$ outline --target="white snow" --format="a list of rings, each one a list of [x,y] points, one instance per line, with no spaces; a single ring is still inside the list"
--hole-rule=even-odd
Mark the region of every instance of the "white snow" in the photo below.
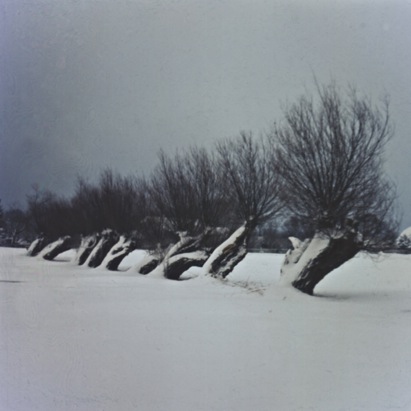
[[[26,257],[26,250],[0,248],[0,411],[93,411],[97,410],[146,411],[251,411],[310,411],[356,411],[411,410],[411,255],[385,255],[372,259],[361,254],[329,275],[316,289],[318,297],[310,297],[291,289],[278,286],[280,267],[284,256],[273,254],[248,254],[225,282],[205,277],[179,282],[139,275],[131,271],[113,272],[71,264],[72,252],[65,253],[52,262]],[[122,269],[135,265],[145,254],[137,250],[123,260]]]
[[[401,232],[400,236],[398,237],[404,236],[404,235],[410,238],[411,240],[411,227],[409,227],[407,228]]]
[[[403,250],[408,249],[408,250],[411,249],[411,227],[409,227],[401,232],[396,241],[396,244],[398,248]]]

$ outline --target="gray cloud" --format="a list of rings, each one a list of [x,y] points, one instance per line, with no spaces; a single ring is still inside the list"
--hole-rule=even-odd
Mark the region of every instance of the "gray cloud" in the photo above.
[[[411,128],[411,96],[408,88],[411,83],[411,3],[407,1],[308,1],[184,0],[180,1],[108,0],[31,0],[22,2],[6,0],[1,7],[0,37],[0,106],[1,110],[0,163],[0,196],[4,202],[22,201],[34,182],[63,194],[71,192],[77,173],[94,178],[101,167],[110,166],[124,173],[151,171],[159,147],[171,150],[190,144],[209,144],[216,139],[236,134],[240,130],[263,130],[281,116],[281,105],[313,87],[313,73],[322,83],[334,78],[340,85],[353,84],[376,100],[385,93],[390,94],[392,118],[396,125],[396,137],[388,149],[387,168],[398,184],[405,225],[411,225],[411,192],[408,181],[410,167],[411,141],[407,133]]]

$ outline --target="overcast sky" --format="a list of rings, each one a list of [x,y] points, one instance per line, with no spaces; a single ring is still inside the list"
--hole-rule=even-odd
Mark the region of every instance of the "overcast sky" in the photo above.
[[[94,179],[102,167],[109,166],[122,173],[150,172],[161,147],[170,152],[191,144],[210,144],[217,139],[236,135],[241,130],[265,131],[282,116],[281,107],[313,88],[313,75],[323,84],[335,79],[340,86],[352,84],[376,100],[388,93],[391,100],[391,114],[396,130],[395,137],[388,148],[387,169],[398,186],[401,208],[404,215],[402,227],[411,225],[411,0],[332,1],[304,0],[293,1],[265,0],[0,0],[0,197],[6,206],[16,201],[22,204],[33,183],[61,194],[71,194],[77,174]]]

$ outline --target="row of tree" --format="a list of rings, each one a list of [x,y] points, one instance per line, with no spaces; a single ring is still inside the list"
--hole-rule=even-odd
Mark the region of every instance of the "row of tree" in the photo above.
[[[74,246],[78,247],[77,263],[95,267],[102,264],[110,269],[116,269],[124,256],[137,247],[152,249],[151,257],[137,268],[140,273],[159,272],[167,278],[177,279],[192,265],[203,266],[206,274],[224,279],[244,257],[257,228],[264,230],[270,225],[293,221],[292,225],[303,241],[292,240],[294,248],[288,252],[283,267],[283,278],[305,293],[312,294],[316,285],[324,276],[360,251],[381,248],[395,238],[397,226],[394,214],[395,187],[385,175],[383,168],[383,151],[392,134],[387,101],[378,108],[352,90],[346,94],[341,94],[335,84],[317,88],[317,98],[302,97],[286,110],[284,120],[276,125],[269,134],[257,137],[249,133],[241,133],[238,137],[219,141],[211,150],[195,147],[170,155],[160,152],[157,166],[149,178],[124,177],[105,169],[96,185],[79,177],[74,195],[70,198],[60,198],[48,192],[36,191],[28,197],[28,209],[39,237],[29,250],[31,256],[41,252],[43,257],[51,259],[59,252]]]

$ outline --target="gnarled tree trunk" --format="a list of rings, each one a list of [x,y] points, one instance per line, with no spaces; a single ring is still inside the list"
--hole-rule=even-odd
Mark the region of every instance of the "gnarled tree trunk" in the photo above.
[[[156,257],[152,257],[145,266],[146,268],[150,264],[154,269],[148,273],[158,276],[162,276],[169,279],[178,280],[183,273],[191,267],[201,267],[208,258],[215,246],[216,238],[220,237],[220,230],[209,228],[199,235],[194,237],[188,236],[184,233],[179,233],[180,237],[179,241],[171,247],[162,260],[160,264],[156,263]],[[140,267],[139,271],[141,274],[144,267]]]
[[[178,280],[183,273],[191,267],[202,267],[208,259],[218,243],[221,241],[221,236],[224,235],[226,230],[221,228],[209,228],[196,237],[186,237],[182,235],[180,241],[172,247],[165,257],[163,262],[164,270],[164,276],[169,279]]]
[[[175,280],[179,280],[181,275],[191,267],[201,267],[207,260],[210,254],[205,251],[194,251],[185,253],[177,254],[171,257],[165,261],[164,266],[164,276],[169,279]]]
[[[201,247],[201,241],[205,235],[203,234],[195,237],[187,236],[186,233],[179,233],[180,237],[179,241],[171,247],[164,257],[161,263],[155,269],[155,271],[159,276],[158,269],[161,269],[163,277],[170,279],[178,280],[182,273],[192,266],[199,264],[198,259],[193,257]]]
[[[114,271],[118,270],[118,268],[122,260],[131,252],[136,249],[137,244],[135,240],[130,238],[128,240],[125,236],[121,236],[119,240],[111,249],[102,262],[101,266],[109,270]]]
[[[31,243],[31,244],[28,249],[27,254],[29,256],[37,256],[50,242],[46,237],[42,236],[37,238]]]
[[[144,275],[148,274],[154,270],[161,262],[161,257],[157,254],[149,254],[140,261],[137,265],[132,268],[134,270],[138,273]]]
[[[360,241],[356,232],[348,232],[348,233],[332,236],[316,233],[313,238],[297,245],[293,244],[295,248],[287,253],[282,268],[282,274],[293,287],[307,294],[312,295],[317,284],[328,274],[355,256],[362,249],[362,242]]]
[[[204,270],[205,274],[217,278],[224,278],[232,272],[236,265],[244,259],[247,253],[247,247],[249,239],[255,227],[255,223],[253,220],[249,220],[242,226],[238,229],[225,241],[215,249],[204,265]]]
[[[65,236],[60,238],[57,240],[47,245],[39,254],[43,259],[51,261],[60,254],[71,249],[74,243],[73,239],[69,236]]]
[[[100,234],[96,233],[98,234],[93,234],[82,238],[80,244],[73,262],[78,265],[80,265],[84,264],[94,248],[98,243],[100,239]]]
[[[104,230],[101,234],[100,240],[97,244],[93,249],[86,261],[86,265],[93,268],[100,266],[106,256],[110,250],[116,243],[119,239],[118,235],[115,231],[108,229],[109,230]]]

